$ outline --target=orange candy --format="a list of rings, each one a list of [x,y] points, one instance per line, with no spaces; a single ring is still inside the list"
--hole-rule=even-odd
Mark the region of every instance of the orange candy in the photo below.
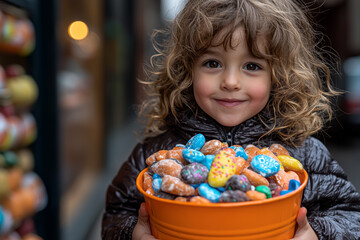
[[[292,178],[293,179],[300,181],[300,179],[298,175],[295,172],[291,171],[286,172],[283,170],[278,170],[280,171],[276,174],[270,177],[270,178],[274,179],[277,184],[284,190],[288,190],[289,186],[289,182]]]
[[[249,190],[246,192],[246,196],[251,200],[262,200],[266,199],[266,195],[264,193],[253,190]]]
[[[221,141],[217,140],[214,139],[214,140],[207,141],[203,146],[200,151],[205,155],[210,155],[208,154],[216,155],[218,151],[222,148],[222,144]]]
[[[187,198],[179,196],[180,197],[176,197],[174,200],[176,201],[187,202]]]
[[[180,180],[179,178],[168,175],[166,175],[162,178],[161,189],[162,191],[176,195],[181,196],[191,196],[195,194],[195,190],[192,186],[185,183]]]
[[[159,174],[162,178],[164,175],[168,175],[180,178],[180,174],[182,167],[181,165],[173,160],[167,159],[159,161],[155,164],[153,164],[151,168],[153,172]]]
[[[153,179],[148,172],[145,172],[144,174],[143,189],[146,190],[149,188],[151,188]]]
[[[201,203],[211,203],[209,200],[203,197],[199,196],[195,196],[191,198],[190,201],[191,202],[203,204]]]
[[[168,159],[172,158],[177,160],[181,162],[181,163],[185,165],[186,164],[187,164],[186,160],[182,157],[182,154],[183,148],[179,149],[174,149],[170,150],[166,153],[165,158]]]
[[[156,153],[153,153],[153,154],[149,156],[146,160],[146,164],[149,166],[156,161],[155,156]]]
[[[236,172],[235,173],[236,175],[240,175],[244,168],[245,168],[249,166],[249,164],[244,158],[240,157],[235,157]]]
[[[169,150],[159,150],[159,151],[155,153],[155,159],[158,161],[166,159],[166,155],[168,151]]]
[[[145,192],[149,194],[150,195],[154,195],[155,192],[154,192],[153,188],[148,188]]]
[[[290,155],[286,148],[280,144],[272,144],[269,149],[271,151],[277,156],[280,155],[285,155],[290,156]]]
[[[247,168],[245,168],[244,170],[243,168],[242,174],[246,176],[251,184],[255,186],[262,185],[270,186],[269,185],[269,183],[267,179],[255,172]]]
[[[248,157],[247,161],[250,163],[252,159],[252,158],[256,156],[256,152],[261,149],[259,149],[259,148],[254,145],[250,144],[246,146],[244,150]]]

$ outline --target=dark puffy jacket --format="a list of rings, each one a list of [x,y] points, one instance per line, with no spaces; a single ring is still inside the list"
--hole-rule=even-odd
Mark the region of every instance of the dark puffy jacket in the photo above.
[[[231,145],[238,144],[244,146],[251,144],[261,147],[267,147],[274,143],[279,143],[285,146],[291,155],[301,161],[309,176],[309,180],[304,192],[302,204],[308,211],[307,216],[310,224],[320,239],[360,240],[360,195],[352,184],[347,180],[347,176],[337,162],[333,160],[325,146],[320,141],[310,137],[303,143],[301,147],[293,148],[281,142],[274,136],[267,136],[260,138],[267,130],[256,116],[231,129],[228,133],[225,128],[203,113],[196,117],[190,116],[180,119],[179,123],[168,121],[169,130],[157,137],[146,139],[143,143],[139,143],[134,149],[128,160],[124,163],[108,188],[106,202],[106,210],[103,217],[102,228],[102,239],[131,239],[133,230],[137,220],[137,216],[140,203],[145,200],[137,189],[135,183],[137,175],[146,167],[145,159],[153,153],[162,149],[170,149],[179,143],[184,144],[193,136],[198,133],[202,133],[207,140],[218,139]]]

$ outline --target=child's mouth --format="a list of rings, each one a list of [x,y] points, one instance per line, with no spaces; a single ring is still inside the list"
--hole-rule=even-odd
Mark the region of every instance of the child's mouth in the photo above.
[[[244,101],[236,99],[216,99],[217,102],[221,105],[225,107],[234,107],[239,105],[243,103]]]

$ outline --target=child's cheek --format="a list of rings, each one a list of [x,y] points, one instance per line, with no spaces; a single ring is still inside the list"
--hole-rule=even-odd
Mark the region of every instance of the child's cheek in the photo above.
[[[271,88],[270,85],[259,85],[257,86],[253,86],[249,89],[248,94],[252,99],[253,100],[258,102],[267,103],[268,99],[269,99],[270,93]]]

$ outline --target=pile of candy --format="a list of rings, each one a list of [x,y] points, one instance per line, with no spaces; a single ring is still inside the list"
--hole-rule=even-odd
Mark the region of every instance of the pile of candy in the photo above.
[[[228,146],[228,144],[215,139],[213,140],[205,141],[205,137],[201,134],[197,134],[190,139],[186,145],[176,145],[172,150],[159,150],[146,159],[148,169],[144,174],[143,189],[149,194],[159,197],[179,201],[203,203],[232,202],[239,202],[253,200],[261,200],[286,194],[297,189],[300,185],[300,179],[297,173],[303,169],[302,164],[296,159],[290,156],[286,148],[279,144],[274,144],[267,148],[260,149],[253,145],[248,145],[244,148],[238,145]]]

